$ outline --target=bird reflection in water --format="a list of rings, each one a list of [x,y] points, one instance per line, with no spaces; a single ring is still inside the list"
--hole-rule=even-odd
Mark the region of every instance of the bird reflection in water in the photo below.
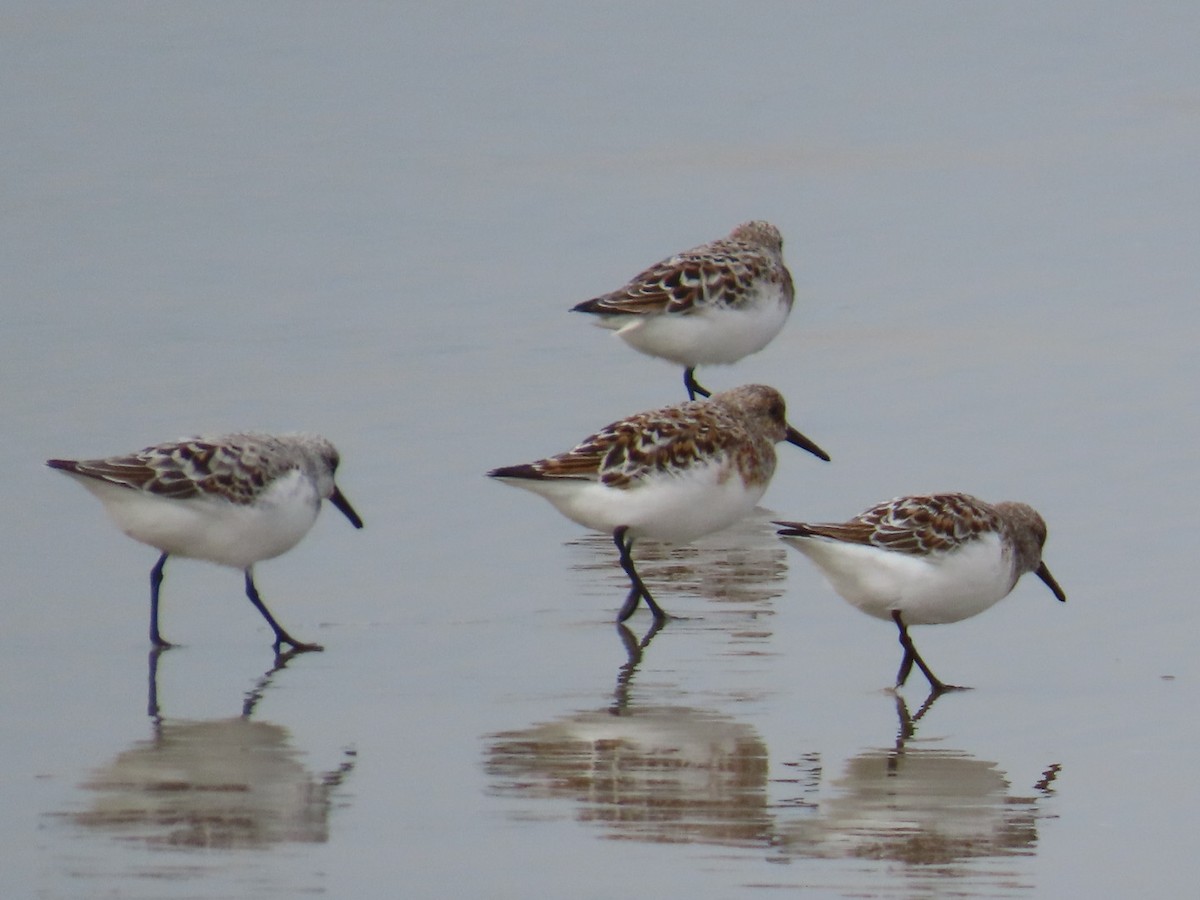
[[[770,826],[767,810],[767,755],[765,746],[753,728],[714,711],[678,706],[643,706],[632,701],[632,683],[644,654],[659,629],[654,626],[640,642],[623,624],[617,628],[628,658],[619,670],[612,703],[601,709],[579,712],[525,729],[490,735],[485,766],[495,794],[532,800],[559,799],[573,803],[579,820],[604,825],[612,837],[659,842],[703,842],[738,845],[763,843]]]
[[[683,598],[682,618],[699,609],[693,598],[698,597],[724,604],[754,616],[771,612],[769,601],[784,594],[788,560],[785,547],[776,537],[770,514],[760,508],[728,528],[686,544],[668,544],[647,540],[639,541],[634,552],[639,572],[654,593]],[[577,571],[605,573],[603,591],[617,593],[625,587],[627,578],[612,558],[612,540],[606,535],[587,533],[567,543],[572,552],[581,558],[571,566]],[[686,607],[690,597],[692,609]]]
[[[209,848],[259,848],[284,842],[323,843],[328,839],[328,823],[333,795],[355,766],[355,751],[344,750],[342,762],[332,771],[315,776],[305,768],[286,728],[250,718],[274,676],[288,664],[292,654],[282,654],[246,695],[241,716],[210,720],[172,720],[161,716],[157,692],[158,648],[150,653],[148,704],[154,731],[152,738],[139,741],[92,774],[82,787],[95,794],[87,810],[71,816],[78,824],[154,846]]]
[[[894,696],[900,726],[893,747],[865,750],[845,762],[842,776],[831,782],[832,796],[811,803],[814,783],[820,781],[820,760],[811,756],[791,766],[801,774],[804,796],[784,805],[808,808],[810,815],[780,821],[775,850],[779,861],[808,857],[834,857],[890,860],[921,867],[912,871],[940,878],[969,875],[991,879],[1013,876],[995,869],[985,873],[954,865],[968,860],[1033,854],[1038,839],[1038,820],[1046,816],[1041,804],[1051,795],[1060,765],[1049,765],[1026,795],[1015,795],[1005,775],[996,764],[940,745],[923,745],[916,737],[917,725],[941,695],[933,693],[913,715],[901,695]]]
[[[739,847],[760,847],[772,862],[786,863],[806,858],[870,859],[904,863],[906,878],[952,881],[965,887],[972,877],[994,886],[1020,877],[996,860],[1035,853],[1041,819],[1060,767],[1048,765],[1028,792],[1016,793],[999,765],[947,747],[943,739],[918,740],[917,729],[939,698],[934,694],[912,715],[903,697],[896,694],[897,734],[891,746],[865,750],[848,759],[840,776],[829,782],[820,752],[806,752],[772,778],[766,745],[753,727],[710,709],[646,704],[632,685],[656,628],[639,641],[623,625],[618,628],[626,652],[611,703],[603,709],[579,712],[524,729],[489,735],[485,764],[493,795],[539,804],[559,800],[576,820],[602,826],[607,836],[651,842],[690,842]],[[970,866],[970,861],[991,859],[986,867]],[[511,815],[524,818],[531,810],[522,808]]]

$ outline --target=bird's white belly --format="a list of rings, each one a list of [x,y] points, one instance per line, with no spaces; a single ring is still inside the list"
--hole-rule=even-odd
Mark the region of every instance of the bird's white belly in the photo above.
[[[319,499],[311,482],[296,471],[277,479],[251,505],[235,504],[219,498],[205,497],[170,499],[92,479],[81,479],[82,483],[102,500],[109,515],[129,537],[173,555],[206,560],[243,569],[259,561],[280,555],[295,546],[311,528],[319,511]]]
[[[772,298],[764,297],[752,305],[736,308],[710,307],[685,313],[674,313],[642,316],[612,317],[615,321],[605,324],[616,329],[616,334],[637,351],[687,366],[706,364],[730,364],[764,348],[781,329],[791,309],[777,295]]]
[[[926,557],[917,557],[863,545],[840,543],[818,538],[791,541],[818,565],[837,593],[862,612],[883,619],[890,619],[893,611],[899,610],[908,625],[952,623],[977,615],[1007,595],[1013,587],[1011,561],[1003,557],[999,538],[994,534],[964,545],[953,553]]]
[[[630,537],[677,542],[686,542],[729,526],[750,512],[764,493],[766,483],[747,488],[739,475],[715,464],[691,468],[678,475],[660,474],[629,489],[612,488],[596,482],[573,480],[536,480],[508,479],[511,484],[542,494],[567,518],[596,531],[611,533],[620,526],[628,526]]]

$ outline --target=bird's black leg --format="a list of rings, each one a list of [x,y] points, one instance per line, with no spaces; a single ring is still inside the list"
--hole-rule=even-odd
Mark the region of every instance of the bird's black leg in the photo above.
[[[694,377],[694,371],[695,367],[689,367],[685,369],[684,378],[684,385],[688,392],[689,400],[695,400],[697,395],[706,398],[711,397],[711,392],[699,384]]]
[[[914,664],[914,656],[910,649],[906,647],[903,659],[896,678],[896,687],[904,686]]]
[[[246,568],[245,574],[246,593],[251,602],[264,617],[275,633],[275,641],[273,647],[278,655],[281,644],[289,644],[297,651],[320,651],[324,648],[318,644],[300,642],[291,637],[277,622],[262,602],[254,584],[251,568]]]
[[[921,657],[914,644],[903,621],[899,610],[893,610],[892,617],[899,630],[899,640],[905,651],[905,656],[898,674],[897,687],[902,686],[914,663],[922,672],[929,682],[932,694],[938,694],[951,690],[963,690],[959,686],[945,684],[937,678]]]
[[[164,577],[163,570],[169,554],[164,551],[150,573],[151,595],[150,628],[150,640],[155,648],[166,648],[174,645],[162,638],[158,624],[159,590]]]
[[[654,616],[656,622],[666,621],[667,616],[654,600],[635,568],[631,555],[632,539],[626,540],[628,526],[620,526],[614,531],[613,538],[619,551],[621,566],[631,580],[631,589],[618,615],[618,622],[622,622],[629,618],[636,609],[640,598],[644,600]]]
[[[635,612],[640,600],[640,591],[636,586],[631,588],[621,609],[618,614],[617,621],[620,623],[625,621]]]

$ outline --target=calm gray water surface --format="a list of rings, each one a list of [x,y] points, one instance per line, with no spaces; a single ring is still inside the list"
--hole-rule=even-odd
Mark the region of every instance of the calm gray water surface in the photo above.
[[[1,19],[0,382],[5,601],[0,606],[0,894],[7,897],[729,896],[754,890],[825,896],[1177,896],[1197,884],[1197,610],[1189,560],[1197,488],[1200,187],[1200,10],[1191,4],[1000,4],[615,4],[397,5],[68,3],[6,8]],[[778,223],[801,298],[787,329],[763,354],[703,376],[714,389],[759,380],[785,392],[793,422],[835,457],[829,465],[785,448],[762,514],[689,548],[645,548],[643,569],[667,609],[681,615],[639,649],[649,618],[613,626],[624,583],[607,538],[586,535],[538,499],[486,481],[484,470],[558,451],[614,418],[682,398],[677,369],[637,354],[565,311],[671,252],[720,235],[749,217]],[[296,551],[258,568],[259,589],[289,631],[328,647],[273,669],[267,629],[243,598],[239,573],[175,559],[164,586],[163,631],[184,646],[148,660],[146,578],[156,555],[113,529],[92,497],[41,465],[48,456],[110,454],[186,433],[237,428],[321,430],[342,449],[341,486],[367,522],[362,533],[328,513]],[[1051,524],[1046,559],[1071,599],[1061,606],[1032,578],[984,617],[915,635],[938,674],[976,687],[925,708],[916,682],[899,699],[886,689],[900,658],[893,631],[847,607],[769,528],[770,516],[839,520],[894,494],[941,488],[1033,503]]]

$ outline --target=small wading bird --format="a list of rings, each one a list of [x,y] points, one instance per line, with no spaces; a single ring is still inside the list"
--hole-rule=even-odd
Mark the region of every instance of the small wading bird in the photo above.
[[[132,454],[89,460],[50,459],[46,464],[73,477],[100,499],[111,518],[129,536],[162,552],[151,572],[150,640],[157,647],[171,646],[158,631],[158,605],[164,565],[170,555],[206,560],[244,570],[246,595],[274,631],[276,652],[285,643],[299,651],[323,649],[318,645],[297,641],[278,624],[261,600],[253,580],[253,564],[281,555],[297,544],[314,525],[323,498],[330,501],[359,529],[364,524],[333,481],[340,457],[331,443],[318,435],[237,433],[208,438],[200,437],[151,446]]]
[[[921,658],[907,630],[910,625],[953,623],[979,614],[1009,594],[1023,574],[1033,571],[1061,602],[1067,598],[1040,556],[1048,533],[1042,517],[1028,504],[1009,502],[990,504],[964,493],[900,497],[880,504],[844,523],[816,524],[778,521],[780,537],[808,557],[823,573],[839,595],[868,615],[895,622],[904,653],[895,686],[903,686],[915,662],[936,694],[956,687],[940,681]]]
[[[700,364],[731,364],[764,348],[779,333],[794,304],[793,280],[782,259],[782,238],[776,226],[759,220],[738,225],[729,236],[677,254],[643,271],[618,290],[575,305],[572,311],[594,314],[599,325],[612,330],[629,345],[640,352],[685,366],[684,383],[690,399],[711,394],[695,381],[694,370]]]
[[[612,536],[632,586],[617,621],[627,620],[643,598],[658,622],[666,617],[637,573],[630,551],[635,541],[642,538],[683,543],[724,528],[750,512],[766,490],[776,467],[775,443],[788,441],[827,461],[830,456],[787,423],[784,399],[773,387],[747,385],[714,395],[711,399],[683,403],[629,416],[591,435],[570,451],[531,463],[494,469],[487,475],[544,496],[566,517],[581,525]]]

